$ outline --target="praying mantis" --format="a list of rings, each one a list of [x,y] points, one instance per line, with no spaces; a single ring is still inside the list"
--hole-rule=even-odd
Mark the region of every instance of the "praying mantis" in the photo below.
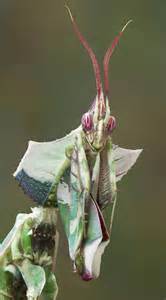
[[[54,141],[46,142],[38,142],[30,141],[27,150],[14,174],[15,177],[26,194],[34,200],[40,207],[58,207],[67,237],[69,249],[69,254],[72,261],[74,270],[79,273],[82,279],[87,281],[98,277],[100,273],[100,268],[101,258],[104,251],[110,240],[113,220],[117,198],[117,184],[134,164],[141,153],[142,149],[132,150],[122,148],[113,144],[112,139],[112,134],[116,126],[116,119],[111,113],[109,98],[109,61],[120,38],[129,22],[125,25],[106,52],[103,62],[104,76],[104,89],[102,86],[99,64],[93,51],[80,31],[78,26],[69,8],[66,6],[76,35],[90,57],[93,67],[95,77],[97,94],[88,111],[83,114],[80,126],[63,138]],[[110,229],[107,228],[103,215],[103,211],[107,206],[111,206]]]

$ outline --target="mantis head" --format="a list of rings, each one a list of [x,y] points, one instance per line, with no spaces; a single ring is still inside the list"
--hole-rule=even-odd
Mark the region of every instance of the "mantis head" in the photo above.
[[[115,38],[107,50],[103,60],[104,78],[104,92],[102,87],[100,71],[99,65],[95,55],[93,51],[86,40],[81,33],[75,20],[73,17],[71,12],[68,6],[66,6],[67,9],[72,22],[73,28],[79,40],[86,50],[92,62],[95,76],[97,94],[95,99],[89,110],[83,115],[81,120],[82,128],[85,134],[86,139],[92,150],[97,151],[102,150],[107,140],[111,135],[116,126],[116,121],[115,117],[111,115],[110,107],[109,102],[109,79],[108,72],[109,62],[115,48],[118,43],[120,38],[128,24],[132,21],[130,19],[127,23]]]

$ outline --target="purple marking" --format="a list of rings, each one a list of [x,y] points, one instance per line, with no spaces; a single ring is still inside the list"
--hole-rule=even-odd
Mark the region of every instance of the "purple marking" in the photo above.
[[[84,130],[86,131],[90,131],[92,129],[93,125],[92,115],[88,112],[86,113],[82,116],[81,122]]]

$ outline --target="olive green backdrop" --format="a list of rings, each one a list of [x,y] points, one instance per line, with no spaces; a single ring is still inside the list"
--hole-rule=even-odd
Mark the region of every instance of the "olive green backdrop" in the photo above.
[[[112,245],[107,250],[103,258],[100,279],[87,283],[81,281],[78,276],[72,273],[64,235],[61,238],[57,267],[57,277],[60,287],[59,300],[81,299],[104,300],[166,300],[166,161],[166,141],[165,137],[166,119],[166,80],[165,73],[166,61],[165,57],[166,49],[166,0],[141,0],[137,1],[129,0],[72,0],[68,2],[76,17],[81,30],[95,51],[102,66],[102,58],[110,42],[130,17],[135,21],[127,29],[111,61],[110,68],[111,96],[111,107],[118,121],[118,126],[113,136],[114,142],[124,147],[135,148],[143,147],[144,151],[135,166],[119,185],[118,204],[114,224],[112,238]],[[92,67],[88,57],[80,45],[72,31],[71,24],[64,8],[64,2],[59,0],[1,0],[0,5],[0,155],[0,219],[0,238],[4,237],[11,227],[18,212],[28,212],[33,203],[23,193],[18,187],[12,175],[26,149],[28,140],[47,141],[63,136],[79,124],[81,116],[88,108],[95,95],[95,84]]]

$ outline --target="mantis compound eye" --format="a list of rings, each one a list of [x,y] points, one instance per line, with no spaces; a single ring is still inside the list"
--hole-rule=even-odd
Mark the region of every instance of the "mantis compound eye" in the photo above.
[[[93,123],[92,116],[91,114],[87,112],[88,113],[85,113],[82,117],[81,122],[82,126],[85,131],[90,131],[93,127]]]
[[[107,124],[107,129],[110,135],[112,132],[116,127],[116,121],[115,117],[111,116]]]

